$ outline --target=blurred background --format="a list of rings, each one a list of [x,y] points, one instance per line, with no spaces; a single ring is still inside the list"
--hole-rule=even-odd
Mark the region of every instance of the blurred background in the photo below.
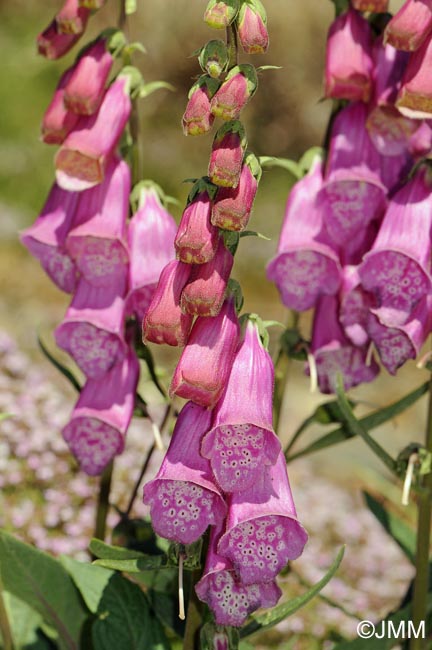
[[[18,231],[33,223],[53,181],[54,148],[39,142],[39,123],[62,71],[72,63],[75,52],[55,63],[36,55],[35,37],[51,20],[61,1],[0,0],[0,42],[3,55],[0,79],[0,410],[14,415],[0,424],[0,524],[53,553],[66,552],[83,557],[92,525],[97,481],[79,475],[60,436],[76,397],[64,379],[53,370],[37,348],[39,333],[53,350],[52,330],[61,320],[70,298],[53,287],[39,266],[18,242]],[[411,508],[400,509],[401,485],[393,484],[362,442],[355,439],[291,464],[290,476],[299,514],[311,536],[307,551],[293,568],[305,582],[318,580],[342,543],[348,543],[347,557],[337,577],[324,593],[343,604],[348,613],[319,600],[275,631],[270,642],[280,648],[294,633],[294,648],[329,648],[340,633],[353,636],[358,618],[376,619],[397,604],[411,577],[411,568],[362,503],[361,489],[383,497],[410,524],[414,518]],[[184,138],[180,124],[189,88],[200,71],[193,52],[209,39],[222,37],[202,22],[205,0],[139,0],[139,10],[128,26],[130,39],[143,41],[148,53],[134,57],[146,81],[165,80],[174,86],[175,92],[159,91],[140,103],[141,133],[145,178],[152,178],[180,203],[171,210],[178,221],[190,187],[181,181],[206,174],[212,135],[196,138]],[[261,73],[258,92],[243,114],[251,149],[257,154],[298,159],[309,146],[321,145],[331,107],[329,101],[322,101],[322,78],[326,33],[335,11],[331,0],[265,0],[271,45],[267,55],[254,57],[253,63],[282,66]],[[275,168],[263,174],[250,226],[270,239],[243,238],[232,274],[241,282],[245,297],[245,311],[256,311],[266,318],[286,322],[287,314],[274,287],[265,278],[265,265],[274,253],[291,179],[286,171]],[[393,379],[383,373],[373,385],[352,390],[360,414],[391,402],[427,379],[428,374],[410,363]],[[329,399],[318,394],[310,395],[308,380],[299,361],[290,365],[280,433],[285,441],[318,404]],[[147,426],[134,422],[125,453],[116,466],[114,501],[124,502],[139,471],[140,457],[149,443]],[[411,441],[423,439],[426,404],[422,401],[378,431],[379,441],[394,455]],[[91,20],[83,41],[95,37],[101,29],[117,21],[118,3],[112,0]],[[166,365],[168,378],[176,357],[155,348],[157,361]],[[300,447],[324,431],[313,427],[304,434]],[[307,336],[311,314],[303,314],[299,325]],[[135,515],[144,513],[138,498]],[[390,3],[393,11],[401,5],[401,1]],[[299,588],[286,577],[288,588]],[[317,638],[312,646],[310,633]],[[116,523],[114,511],[109,521]]]

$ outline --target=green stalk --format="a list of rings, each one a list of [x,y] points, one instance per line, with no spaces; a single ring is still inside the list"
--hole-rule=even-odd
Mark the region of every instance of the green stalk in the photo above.
[[[10,625],[5,605],[3,594],[3,584],[0,575],[0,631],[3,642],[3,646],[4,650],[14,650],[13,639]]]
[[[238,52],[237,33],[233,24],[232,24],[227,27],[226,35],[227,33],[227,47],[229,56],[229,60],[228,69],[230,69],[238,64]]]
[[[279,346],[274,357],[275,361],[275,382],[273,406],[273,418],[275,433],[279,433],[278,429],[282,410],[285,392],[289,369],[291,364],[291,360],[282,349],[279,342]],[[299,314],[293,310],[289,310],[286,325],[286,329],[298,327]]]
[[[415,564],[416,568],[416,575],[414,581],[414,587],[412,607],[412,619],[414,628],[416,631],[421,623],[426,620],[429,585],[429,563],[432,515],[432,473],[428,473],[423,479],[421,487],[418,492],[417,509],[417,535],[416,558]],[[426,449],[432,453],[432,378],[429,387],[429,398],[425,440]],[[419,638],[412,638],[410,644],[410,650],[426,650],[428,640]]]
[[[111,461],[102,474],[100,481],[100,485],[96,516],[95,530],[94,537],[103,541],[105,540],[106,532],[106,522],[110,504],[109,503],[109,497],[110,493],[113,469],[113,461]]]

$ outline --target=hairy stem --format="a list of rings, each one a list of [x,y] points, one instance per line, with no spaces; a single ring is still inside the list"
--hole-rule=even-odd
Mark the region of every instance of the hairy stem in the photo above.
[[[109,497],[110,493],[113,469],[113,461],[106,467],[101,477],[96,516],[95,530],[94,537],[103,541],[105,540],[106,530],[106,522],[109,509]]]

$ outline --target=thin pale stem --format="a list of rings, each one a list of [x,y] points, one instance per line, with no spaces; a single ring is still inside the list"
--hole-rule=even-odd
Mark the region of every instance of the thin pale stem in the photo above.
[[[414,587],[412,607],[412,617],[414,629],[418,629],[427,616],[427,605],[429,586],[429,564],[432,515],[432,473],[428,473],[423,479],[421,488],[418,493],[418,506],[416,560],[416,575],[414,581]],[[425,440],[426,449],[432,453],[432,378],[430,382],[428,411]],[[410,650],[426,650],[428,640],[419,638],[412,638],[410,644]]]
[[[100,485],[96,517],[95,530],[94,537],[103,541],[105,540],[106,532],[106,524],[109,508],[110,507],[109,500],[112,479],[113,467],[113,460],[108,466],[107,466],[102,475],[100,481]]]
[[[127,21],[126,6],[125,0],[120,0],[120,8],[118,22],[118,28],[123,31],[125,29]]]
[[[3,642],[3,646],[4,650],[14,650],[13,640],[12,633],[7,613],[3,595],[3,584],[0,575],[0,631]]]

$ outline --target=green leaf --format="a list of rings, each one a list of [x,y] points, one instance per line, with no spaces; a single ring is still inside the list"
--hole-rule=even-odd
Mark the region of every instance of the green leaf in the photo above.
[[[349,6],[349,0],[331,0],[335,6],[336,17],[337,16],[344,12],[348,10]]]
[[[11,629],[15,650],[24,650],[24,646],[31,644],[32,649],[38,641],[38,635],[37,630],[41,625],[43,621],[41,615],[23,601],[7,591],[3,592],[5,606]]]
[[[413,530],[399,518],[388,510],[368,492],[363,492],[368,508],[377,519],[386,531],[395,541],[413,564],[415,563],[416,547],[416,537]]]
[[[161,555],[155,556],[149,556],[151,555],[132,559],[125,559],[121,560],[109,559],[99,559],[94,561],[95,565],[100,567],[128,573],[139,573],[145,571],[152,571],[167,566],[167,558]]]
[[[168,397],[167,396],[166,391],[161,384],[158,377],[155,364],[152,353],[149,347],[141,342],[136,347],[136,352],[138,357],[143,360],[146,364],[152,381],[157,389],[164,398]]]
[[[153,82],[149,82],[142,85],[139,92],[138,97],[143,98],[147,97],[154,92],[161,89],[166,89],[175,92],[175,87],[171,84],[167,82],[163,81],[155,81]]]
[[[290,172],[293,177],[298,181],[302,176],[302,174],[297,163],[293,160],[283,158],[268,156],[259,156],[259,162],[262,167],[272,167],[277,166],[282,168]]]
[[[241,238],[250,236],[254,236],[267,241],[271,241],[271,238],[268,237],[259,232],[251,230],[244,230],[239,233],[239,237]]]
[[[61,556],[60,561],[71,577],[82,596],[87,606],[92,613],[96,613],[105,588],[114,572],[108,570],[88,563],[80,562],[65,556]]]
[[[428,391],[429,383],[426,382],[399,400],[360,419],[358,421],[367,432],[392,419],[403,412],[417,401]],[[328,433],[293,455],[289,456],[288,460],[290,461],[310,453],[321,450],[347,440],[357,435],[343,426]]]
[[[169,645],[164,633],[162,626],[150,607],[147,598],[137,585],[118,575],[113,575],[108,582],[99,605],[98,616],[92,627],[92,638],[94,650],[119,650],[123,648],[130,650],[169,650]]]
[[[93,537],[89,545],[89,549],[92,555],[100,559],[119,560],[132,559],[136,559],[140,557],[146,557],[145,553],[135,550],[133,550],[120,546],[111,545]]]
[[[334,561],[323,578],[304,594],[293,599],[285,603],[280,604],[264,614],[256,616],[252,616],[252,621],[240,630],[240,635],[242,638],[246,637],[256,632],[272,627],[293,614],[315,597],[328,583],[337,571],[342,561],[344,555],[345,547],[341,547]]]
[[[59,562],[48,555],[18,540],[3,531],[0,531],[0,571],[5,590],[9,591],[39,613],[45,621],[57,631],[59,648],[63,650],[77,650],[81,628],[86,616],[77,591],[69,575]]]
[[[130,15],[136,12],[137,10],[137,0],[125,0],[125,11],[126,15]]]
[[[78,392],[81,392],[81,387],[78,381],[70,370],[54,357],[45,345],[40,337],[38,335],[38,343],[41,350],[47,359],[60,371]]]

